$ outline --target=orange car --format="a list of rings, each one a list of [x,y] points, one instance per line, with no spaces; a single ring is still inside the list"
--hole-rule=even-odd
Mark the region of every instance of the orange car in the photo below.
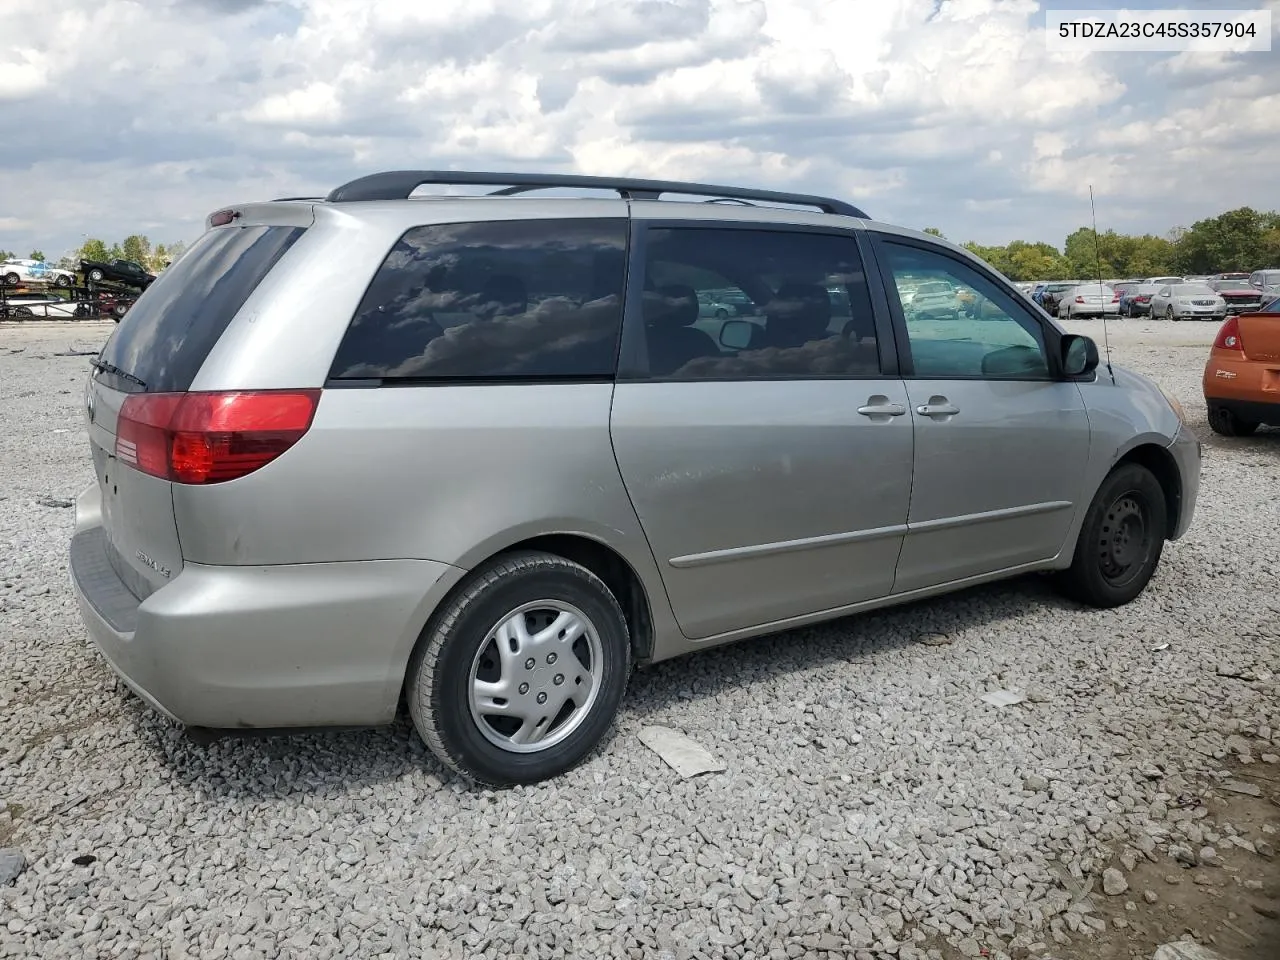
[[[1245,436],[1254,432],[1261,423],[1280,427],[1280,300],[1269,305],[1269,312],[1246,314],[1230,317],[1223,324],[1213,344],[1203,375],[1203,390],[1207,406],[1210,427],[1217,433],[1227,436]]]

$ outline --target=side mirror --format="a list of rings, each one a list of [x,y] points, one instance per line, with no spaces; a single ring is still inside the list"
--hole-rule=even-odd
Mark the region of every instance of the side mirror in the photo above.
[[[722,346],[729,349],[738,350],[748,349],[754,336],[756,324],[745,320],[725,320],[720,328],[719,341]]]
[[[1099,353],[1095,342],[1088,336],[1069,334],[1061,339],[1061,354],[1064,373],[1070,377],[1084,376],[1094,371],[1099,363]]]

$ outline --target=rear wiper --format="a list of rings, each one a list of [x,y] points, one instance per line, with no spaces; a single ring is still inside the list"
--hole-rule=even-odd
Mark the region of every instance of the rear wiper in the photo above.
[[[91,365],[95,370],[113,375],[125,380],[136,384],[145,390],[147,386],[145,381],[135,376],[108,362],[98,359],[91,361]]]

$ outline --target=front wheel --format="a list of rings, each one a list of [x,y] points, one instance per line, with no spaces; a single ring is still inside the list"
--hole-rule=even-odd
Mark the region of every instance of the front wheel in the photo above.
[[[1072,566],[1058,576],[1059,586],[1068,596],[1093,607],[1110,608],[1128,604],[1144,590],[1159,564],[1167,534],[1168,520],[1166,500],[1160,483],[1148,469],[1130,462],[1114,469],[1103,482],[1088,509],[1079,535]]]
[[[722,322],[728,319],[729,315],[727,310],[723,308],[718,308],[715,313],[715,318]]]
[[[67,288],[71,286],[71,278],[64,275],[58,275],[55,280],[54,283],[56,287]]]
[[[477,782],[498,786],[539,782],[569,770],[594,749],[609,729],[624,693],[631,666],[629,634],[623,611],[605,584],[585,567],[553,554],[530,552],[505,555],[475,572],[467,585],[432,617],[409,664],[405,691],[416,730],[435,756],[452,769]]]
[[[16,273],[12,273],[5,274],[3,278],[4,282],[7,286],[15,287],[19,285],[21,281],[20,276]]]
[[[1219,404],[1209,403],[1208,408],[1208,421],[1211,429],[1219,435],[1231,437],[1240,437],[1252,435],[1259,427],[1259,423],[1241,419],[1230,409]]]
[[[91,269],[87,277],[94,282],[100,282],[104,280],[104,273],[98,269]]]
[[[1172,306],[1166,307],[1166,320],[1170,322],[1178,322],[1179,318]]]

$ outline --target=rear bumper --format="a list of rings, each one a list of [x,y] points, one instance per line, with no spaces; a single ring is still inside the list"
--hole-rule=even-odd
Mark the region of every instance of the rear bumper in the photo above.
[[[1207,402],[1215,406],[1225,408],[1235,415],[1239,420],[1274,426],[1280,426],[1280,402],[1263,402],[1259,401],[1206,397]]]
[[[1199,491],[1202,461],[1202,446],[1194,432],[1183,423],[1168,450],[1178,467],[1180,482],[1180,499],[1177,524],[1168,536],[1173,541],[1179,539],[1188,531],[1193,519]]]
[[[394,719],[408,657],[432,606],[463,573],[455,567],[430,561],[404,560],[264,566],[217,567],[188,564],[170,582],[141,602],[127,589],[107,560],[108,539],[97,515],[96,486],[77,503],[77,528],[70,547],[71,580],[87,630],[113,669],[153,708],[185,725],[225,729],[372,725]]]

